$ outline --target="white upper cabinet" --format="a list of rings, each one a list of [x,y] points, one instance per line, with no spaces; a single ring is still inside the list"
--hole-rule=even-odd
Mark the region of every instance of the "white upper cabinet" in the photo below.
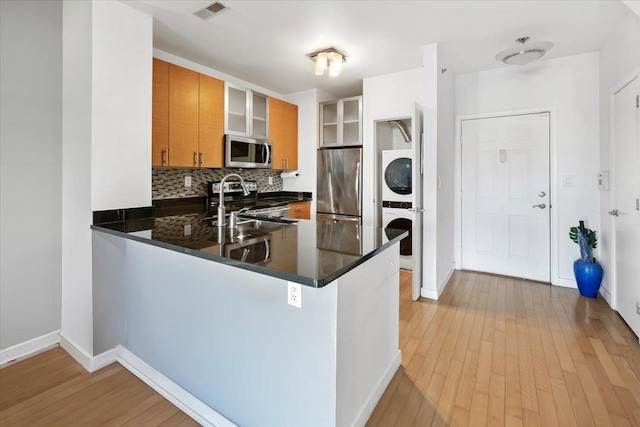
[[[362,96],[343,98],[337,101],[324,102],[320,104],[320,121],[321,125],[320,134],[320,147],[345,146],[362,145]]]
[[[225,83],[225,133],[235,135],[253,137],[259,139],[266,139],[268,134],[268,96],[229,83]]]

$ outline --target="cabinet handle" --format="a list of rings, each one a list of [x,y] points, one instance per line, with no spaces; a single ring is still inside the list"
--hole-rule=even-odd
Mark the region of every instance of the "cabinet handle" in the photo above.
[[[162,149],[161,154],[161,165],[163,165],[163,166],[167,164],[167,153],[168,149]]]
[[[198,153],[196,152],[194,152],[194,156],[193,161],[194,166],[198,166]]]
[[[199,155],[199,165],[202,166],[203,166],[204,162],[204,152],[200,152]]]

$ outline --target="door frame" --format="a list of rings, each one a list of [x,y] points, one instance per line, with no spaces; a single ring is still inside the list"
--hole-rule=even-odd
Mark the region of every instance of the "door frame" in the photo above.
[[[545,113],[549,113],[549,143],[550,193],[550,203],[551,207],[550,222],[550,278],[553,285],[576,288],[575,283],[571,280],[559,278],[558,258],[559,250],[559,218],[558,199],[559,181],[557,159],[557,106],[541,106],[536,108],[499,111],[495,112],[464,115],[456,115],[455,122],[454,167],[454,189],[455,193],[454,202],[454,252],[455,268],[458,270],[462,269],[462,200],[461,196],[462,188],[462,154],[461,127],[464,120],[482,119]]]
[[[615,147],[616,145],[614,121],[615,117],[615,95],[621,91],[636,79],[640,79],[640,68],[637,68],[626,76],[617,84],[611,90],[609,95],[610,101],[609,110],[609,119],[610,123],[609,136],[611,144],[611,153],[610,176],[611,178],[609,196],[609,205],[605,213],[614,207],[616,203],[615,196]],[[609,255],[610,282],[609,293],[601,286],[601,293],[607,301],[612,309],[617,310],[617,294],[616,245],[615,218],[607,214],[609,221],[610,248]]]

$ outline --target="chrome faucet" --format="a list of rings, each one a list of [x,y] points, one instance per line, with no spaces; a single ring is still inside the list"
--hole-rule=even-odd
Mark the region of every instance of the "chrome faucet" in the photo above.
[[[227,175],[222,179],[220,183],[219,197],[218,214],[217,225],[220,229],[226,225],[225,219],[226,211],[224,204],[224,185],[226,181],[230,178],[234,177],[238,179],[242,187],[243,193],[244,196],[248,196],[250,193],[243,179],[240,175],[233,173]]]

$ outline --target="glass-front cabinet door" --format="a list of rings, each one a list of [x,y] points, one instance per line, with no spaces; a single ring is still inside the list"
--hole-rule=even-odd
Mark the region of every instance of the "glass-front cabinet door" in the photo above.
[[[249,106],[249,91],[245,89],[228,84],[226,84],[225,99],[225,110],[226,114],[225,127],[225,133],[244,136],[248,136],[250,131],[248,118]]]
[[[342,105],[342,119],[341,123],[342,129],[342,145],[362,145],[362,99],[361,95],[356,97],[341,99]]]
[[[251,109],[252,122],[251,131],[251,136],[258,139],[266,139],[268,134],[268,125],[267,127],[268,119],[268,97],[256,92],[251,92],[251,100],[252,98]]]
[[[225,99],[225,133],[234,135],[250,137],[258,139],[266,139],[268,134],[268,97],[260,93],[238,86],[226,82]]]
[[[321,133],[322,135],[321,140],[321,146],[326,147],[334,146],[338,145],[338,101],[334,102],[321,104]]]

